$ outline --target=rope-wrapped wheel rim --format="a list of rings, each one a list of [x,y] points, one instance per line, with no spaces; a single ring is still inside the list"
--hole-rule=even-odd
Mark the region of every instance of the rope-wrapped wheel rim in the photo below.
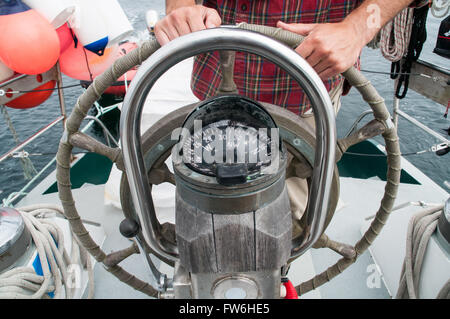
[[[66,216],[70,223],[72,230],[89,253],[98,261],[106,265],[106,269],[112,273],[121,280],[134,288],[151,296],[157,296],[157,291],[144,282],[129,274],[119,266],[105,264],[107,256],[92,239],[83,224],[75,206],[71,190],[70,177],[70,170],[71,154],[73,147],[70,139],[78,133],[82,121],[93,104],[109,86],[130,69],[140,64],[159,48],[157,41],[152,40],[119,59],[105,72],[96,78],[86,92],[81,95],[66,123],[66,128],[60,143],[57,156],[57,179],[59,196]],[[398,137],[383,99],[379,95],[369,81],[354,68],[342,73],[352,86],[358,89],[366,102],[371,106],[376,120],[383,124],[385,128],[382,135],[385,141],[388,161],[387,181],[383,198],[375,218],[367,231],[354,247],[357,255],[353,258],[343,258],[324,272],[297,287],[297,291],[301,294],[313,289],[330,280],[356,261],[358,257],[368,248],[379,233],[386,222],[395,200],[400,179],[400,154]],[[301,42],[302,37],[279,29],[241,24],[240,28],[264,33],[286,43],[291,47],[295,47]],[[111,158],[118,163],[123,164],[120,150],[116,150]],[[201,32],[210,32],[209,29]]]

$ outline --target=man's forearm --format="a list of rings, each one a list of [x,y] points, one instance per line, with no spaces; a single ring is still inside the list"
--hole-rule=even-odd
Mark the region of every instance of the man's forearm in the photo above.
[[[344,21],[354,24],[354,26],[362,32],[366,43],[370,42],[385,24],[395,17],[400,11],[415,1],[413,0],[366,0],[356,9],[352,13],[348,15]]]
[[[185,6],[191,6],[196,4],[196,1],[194,0],[166,0],[166,14],[168,14],[175,9]]]

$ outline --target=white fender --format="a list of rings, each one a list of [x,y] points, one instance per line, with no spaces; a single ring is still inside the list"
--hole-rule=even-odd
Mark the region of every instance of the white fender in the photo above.
[[[23,0],[24,3],[44,16],[53,26],[56,30],[58,28],[68,21],[68,20],[75,11],[75,5],[73,0]]]
[[[102,11],[108,11],[110,7],[105,7],[101,11],[95,4],[98,0],[93,1],[91,0],[72,0],[76,5],[76,9],[72,17],[69,21],[70,25],[81,44],[88,50],[97,54],[102,55],[108,43],[109,38],[108,35],[108,29],[103,17]]]
[[[157,11],[153,10],[148,10],[145,15],[145,17],[147,28],[149,31],[149,32],[153,33],[154,32],[154,28],[159,19],[159,15]]]
[[[132,34],[134,30],[130,22],[121,6],[117,0],[96,0],[91,2],[97,6],[97,9],[101,14],[106,25],[108,32],[108,39],[109,37],[108,47],[118,43],[126,38]]]

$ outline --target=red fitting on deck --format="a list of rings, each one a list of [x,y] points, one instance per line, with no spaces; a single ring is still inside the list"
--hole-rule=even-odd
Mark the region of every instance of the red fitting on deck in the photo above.
[[[296,290],[294,286],[290,280],[286,281],[288,282],[283,282],[284,287],[285,285],[286,291],[286,296],[283,298],[286,299],[298,299],[298,295]]]

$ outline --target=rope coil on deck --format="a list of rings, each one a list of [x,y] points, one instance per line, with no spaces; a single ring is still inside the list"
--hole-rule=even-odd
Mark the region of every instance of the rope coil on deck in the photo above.
[[[422,265],[427,246],[431,236],[436,229],[439,217],[443,208],[443,204],[423,211],[413,216],[410,220],[408,226],[406,242],[406,252],[399,283],[399,287],[395,298],[407,298],[414,299],[419,298],[419,282]],[[450,279],[443,287],[437,296],[437,298],[448,298],[450,286]]]
[[[48,205],[34,205],[20,208],[18,210],[24,220],[25,226],[30,233],[33,241],[35,245],[42,269],[42,275],[36,274],[35,268],[29,267],[20,267],[7,271],[0,275],[0,299],[33,299],[50,298],[49,293],[53,293],[52,298],[56,299],[65,298],[69,299],[73,298],[73,292],[72,281],[76,280],[72,275],[70,271],[72,266],[83,264],[87,269],[89,278],[93,280],[93,268],[90,259],[85,256],[86,252],[83,247],[78,244],[75,236],[72,237],[72,248],[70,257],[64,246],[64,237],[60,228],[53,222],[48,219],[50,213],[51,217],[55,214],[64,216],[62,209],[56,206]],[[94,281],[89,279],[89,289],[88,298],[92,298],[94,290]]]

